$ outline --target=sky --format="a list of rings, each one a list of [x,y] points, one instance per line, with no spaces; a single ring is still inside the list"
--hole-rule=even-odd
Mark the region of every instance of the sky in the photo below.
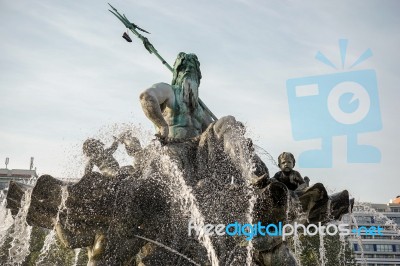
[[[172,0],[125,1],[115,0],[110,3],[133,22],[152,33],[145,35],[165,59],[172,65],[179,52],[196,53],[201,63],[202,78],[200,88],[200,97],[217,117],[232,115],[245,124],[254,143],[265,150],[276,160],[282,151],[292,152],[298,159],[303,152],[321,147],[321,138],[301,138],[293,131],[295,123],[306,136],[312,134],[314,125],[323,125],[316,134],[332,140],[332,166],[327,168],[303,166],[299,163],[294,167],[304,176],[309,176],[311,183],[322,182],[332,193],[347,189],[356,200],[378,203],[385,203],[400,194],[400,179],[397,173],[400,127],[398,120],[400,91],[398,87],[400,63],[400,22],[398,1],[277,1],[235,0],[205,1]],[[1,1],[0,11],[0,120],[0,168],[4,168],[5,157],[10,157],[8,169],[28,169],[31,156],[39,174],[49,174],[61,178],[79,178],[83,174],[84,160],[81,150],[83,141],[90,137],[97,137],[107,144],[111,143],[112,136],[127,128],[141,128],[143,142],[147,142],[154,130],[140,107],[139,94],[154,83],[171,81],[172,75],[155,56],[148,53],[139,40],[130,34],[134,42],[130,43],[121,38],[125,29],[122,23],[109,12],[107,2],[90,0],[78,1],[42,0]],[[346,104],[333,102],[331,94],[319,97],[307,104],[314,124],[307,123],[301,110],[291,115],[291,110],[296,107],[291,103],[287,81],[293,79],[297,82],[305,77],[314,77],[313,82],[322,89],[324,82],[322,77],[335,77],[336,81],[351,71],[371,70],[363,76],[350,75],[351,82],[358,84],[359,98]],[[351,108],[340,115],[356,112],[369,98],[369,110],[376,111],[372,120],[361,116],[373,130],[365,125],[355,131],[349,124],[340,124],[341,134],[333,133],[334,129],[326,125],[326,121],[337,121],[330,108],[337,106]],[[381,157],[378,162],[370,163],[363,162],[353,163],[347,161],[347,133],[356,134],[359,143],[371,145],[380,151]],[[349,68],[368,48],[373,56],[353,67]],[[347,40],[346,57],[342,65],[339,40]],[[336,68],[315,59],[318,52],[324,55]],[[129,163],[122,148],[116,152],[122,163]],[[329,93],[337,87],[327,84],[324,89]],[[365,78],[372,79],[367,85],[361,82]],[[272,174],[278,169],[269,163]],[[375,84],[366,90],[368,84]]]

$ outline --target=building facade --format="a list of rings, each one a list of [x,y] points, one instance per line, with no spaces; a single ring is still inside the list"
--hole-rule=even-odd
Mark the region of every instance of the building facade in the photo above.
[[[352,215],[347,215],[343,218],[343,222],[350,224],[352,228],[360,227],[364,226],[368,228],[372,226],[383,228],[382,235],[378,234],[372,235],[362,231],[359,236],[354,234],[349,237],[349,242],[354,253],[357,264],[369,266],[400,266],[400,196],[399,197],[387,204],[359,204],[354,206]]]
[[[34,178],[38,178],[36,171],[37,170],[21,169],[12,169],[2,168],[4,169],[0,169],[0,190],[2,190],[8,188],[9,183],[11,180],[21,182],[28,182]]]

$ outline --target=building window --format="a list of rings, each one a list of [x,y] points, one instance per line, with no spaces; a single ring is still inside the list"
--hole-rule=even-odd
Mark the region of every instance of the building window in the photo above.
[[[391,239],[391,236],[385,236],[375,235],[375,239]]]
[[[351,221],[350,217],[347,215],[345,215],[344,217],[343,215],[342,222],[346,223],[350,223]]]
[[[373,219],[374,221],[373,217],[369,216],[359,216],[357,217],[356,218],[357,222],[359,226],[363,224],[369,224],[373,223]]]
[[[364,244],[363,247],[364,252],[367,251],[374,251],[373,244]]]
[[[393,249],[392,245],[382,244],[377,244],[376,246],[377,250],[375,251],[382,252],[392,252],[393,250]]]
[[[381,254],[376,254],[376,258],[393,258],[393,255]]]
[[[400,217],[387,217],[396,223],[400,225]]]
[[[372,235],[361,235],[361,238],[364,239],[372,239]]]

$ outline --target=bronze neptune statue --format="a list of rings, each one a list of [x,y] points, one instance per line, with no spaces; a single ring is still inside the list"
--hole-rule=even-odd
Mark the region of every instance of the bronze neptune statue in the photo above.
[[[88,265],[214,265],[298,265],[282,237],[255,237],[250,243],[243,236],[209,235],[199,229],[197,235],[188,234],[188,225],[192,224],[197,228],[203,228],[206,224],[257,223],[263,225],[280,222],[288,223],[302,219],[303,224],[323,222],[339,218],[348,211],[351,204],[347,191],[329,196],[321,183],[310,186],[294,168],[295,164],[294,155],[285,152],[278,159],[281,170],[271,179],[267,166],[255,152],[251,139],[245,137],[245,126],[232,116],[216,117],[199,98],[199,88],[201,79],[200,62],[195,54],[179,53],[173,66],[169,66],[146,37],[138,33],[139,28],[113,7],[111,12],[144,43],[146,49],[157,56],[173,73],[172,84],[158,83],[144,90],[140,95],[140,102],[144,113],[154,125],[156,138],[149,145],[142,147],[136,137],[130,133],[122,134],[107,150],[98,139],[85,142],[85,153],[91,158],[84,176],[76,183],[68,183],[46,175],[41,176],[33,188],[27,219],[28,224],[55,230],[62,243],[69,248],[88,248]],[[12,182],[7,196],[8,206],[15,213],[19,211],[22,196],[27,187]],[[112,155],[118,142],[125,144],[128,154],[135,158],[135,163],[127,167],[120,167]],[[100,173],[92,170],[93,165],[98,165]]]

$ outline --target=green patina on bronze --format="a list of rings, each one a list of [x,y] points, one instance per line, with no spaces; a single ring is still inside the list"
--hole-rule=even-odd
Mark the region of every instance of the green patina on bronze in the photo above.
[[[173,127],[171,128],[175,136],[176,132],[177,134],[176,129],[180,127],[186,127],[187,121],[186,115],[189,114],[194,117],[202,117],[203,109],[199,105],[198,98],[184,89],[184,82],[185,78],[189,77],[196,82],[198,88],[201,79],[200,62],[195,54],[187,54],[181,51],[178,55],[175,61],[173,71],[173,78],[171,83],[173,91],[175,96],[174,107]],[[193,99],[189,96],[196,97]]]
[[[183,52],[182,52],[180,53],[179,53],[176,60],[174,64],[173,73],[173,79],[171,83],[171,85],[181,85],[183,80],[184,75],[180,76],[179,77],[178,73],[185,70],[192,71],[196,74],[197,78],[198,85],[200,85],[200,81],[202,77],[201,74],[200,67],[200,63],[196,55],[194,54],[187,54]]]
[[[143,31],[148,33],[148,32],[139,27],[135,24],[129,21],[124,14],[122,15],[118,12],[116,8],[109,4],[112,9],[113,10],[108,10],[117,17],[125,26],[127,28],[132,32],[140,39],[141,39],[147,51],[151,54],[155,54],[158,59],[172,72],[176,75],[174,70],[157,51],[147,38],[140,34],[137,30]],[[206,112],[216,121],[218,119],[204,103],[199,97],[198,101],[201,106],[204,110]],[[197,60],[197,56],[193,54],[196,58]],[[201,75],[200,73],[200,77],[201,79]]]

